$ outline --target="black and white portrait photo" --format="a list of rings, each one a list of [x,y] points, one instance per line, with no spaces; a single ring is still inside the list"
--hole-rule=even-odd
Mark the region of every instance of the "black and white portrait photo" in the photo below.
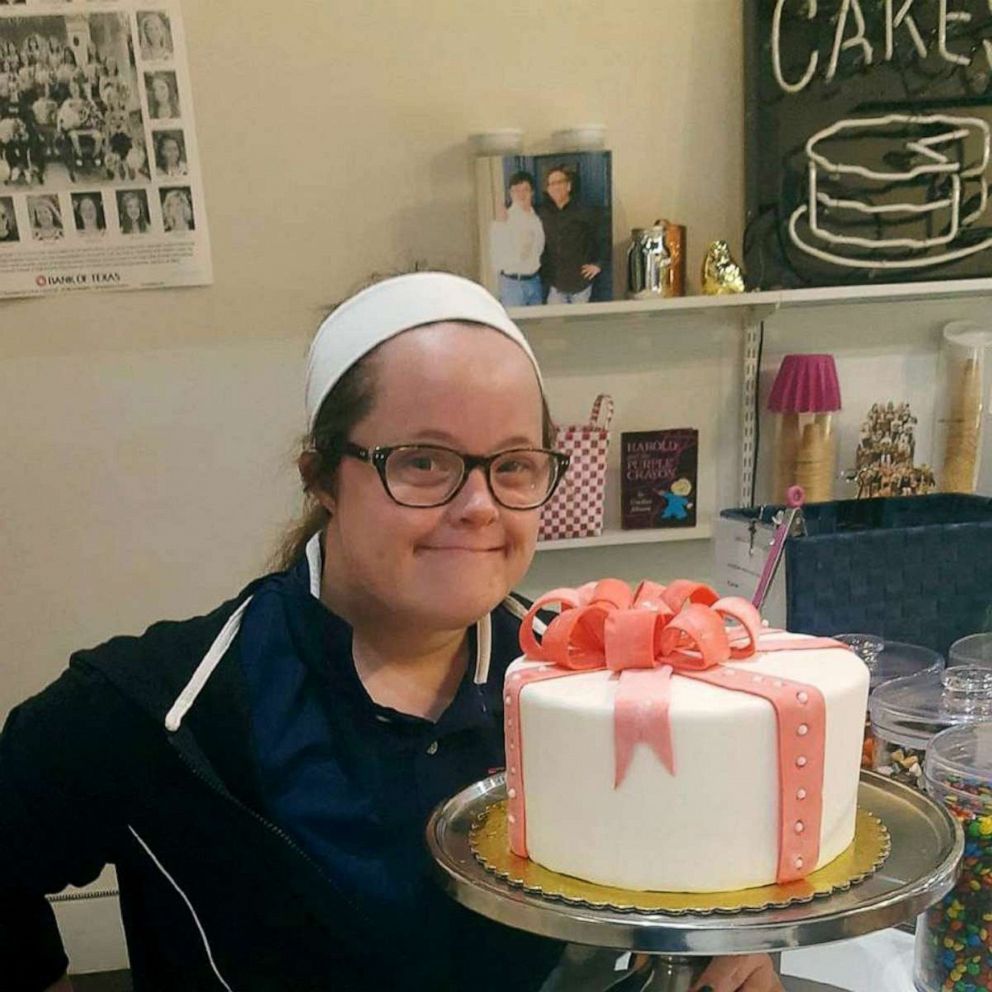
[[[159,189],[164,229],[166,233],[176,233],[189,232],[195,230],[191,191],[189,187],[182,187],[166,188]]]
[[[64,225],[58,198],[54,195],[27,196],[27,202],[33,239],[39,241],[50,241],[61,240],[64,236]]]
[[[71,199],[75,230],[78,234],[88,236],[100,236],[106,231],[106,223],[102,197],[99,192],[87,192],[85,193],[71,193]]]
[[[149,117],[154,120],[176,119],[180,117],[180,110],[176,77],[176,73],[172,71],[162,71],[151,73],[145,73],[145,85],[148,104]]]
[[[184,177],[188,175],[188,169],[185,142],[182,130],[166,130],[162,131],[152,131],[155,157],[155,173],[158,178]]]
[[[171,59],[173,55],[173,46],[170,21],[167,14],[162,11],[144,11],[137,14],[140,55],[143,61],[163,61]]]
[[[20,241],[13,199],[10,197],[0,197],[0,244]]]
[[[125,235],[136,235],[149,233],[151,229],[147,193],[144,189],[117,190],[116,197],[119,228],[121,233]]]

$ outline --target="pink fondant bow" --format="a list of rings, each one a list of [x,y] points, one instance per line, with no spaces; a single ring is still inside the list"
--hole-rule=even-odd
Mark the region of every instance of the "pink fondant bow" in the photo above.
[[[668,717],[669,682],[672,672],[704,671],[731,659],[742,659],[755,654],[762,621],[756,609],[744,598],[719,598],[709,586],[680,579],[666,586],[644,581],[634,591],[622,580],[606,579],[573,589],[556,589],[537,599],[521,627],[520,643],[529,660],[550,662],[561,669],[588,670],[605,667],[617,673],[635,669],[656,671],[651,678],[625,678],[619,682],[615,708],[615,787],[623,783],[636,743],[646,743],[672,775],[675,768]],[[538,610],[557,603],[563,610],[550,624],[539,642],[533,628]],[[727,620],[737,625],[728,631]]]
[[[790,680],[746,673],[740,666],[723,664],[755,658],[764,624],[752,604],[741,598],[720,598],[710,587],[684,579],[664,586],[645,580],[634,591],[622,580],[606,579],[576,588],[558,588],[538,598],[526,616],[520,630],[520,645],[529,660],[549,663],[510,676],[506,698],[507,779],[511,849],[522,857],[527,854],[523,784],[523,759],[519,715],[519,694],[527,684],[604,668],[614,672],[619,681],[614,706],[614,788],[623,784],[637,744],[645,743],[671,774],[676,774],[668,712],[672,672],[726,689],[760,696],[772,704],[777,717],[780,797],[778,881],[787,883],[812,871],[818,857],[826,707],[817,688]],[[828,638],[762,640],[760,652],[841,645]],[[538,641],[534,628],[539,610],[557,604],[561,610]]]

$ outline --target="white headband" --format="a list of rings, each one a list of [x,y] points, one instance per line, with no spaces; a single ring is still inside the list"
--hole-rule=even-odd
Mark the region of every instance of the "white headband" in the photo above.
[[[467,321],[485,325],[503,333],[522,348],[532,363],[540,384],[542,380],[535,356],[520,329],[513,323],[500,303],[480,285],[456,275],[432,272],[419,272],[392,278],[373,285],[347,300],[323,321],[311,345],[306,373],[306,410],[308,427],[312,430],[322,402],[344,373],[372,349],[403,331],[423,325],[447,321]]]

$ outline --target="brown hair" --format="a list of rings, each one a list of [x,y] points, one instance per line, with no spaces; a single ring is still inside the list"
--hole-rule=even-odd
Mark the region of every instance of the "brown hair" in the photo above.
[[[353,429],[373,408],[375,400],[375,359],[381,344],[361,358],[344,373],[322,402],[312,430],[304,437],[301,447],[301,472],[304,490],[304,505],[301,515],[283,536],[271,563],[276,571],[289,569],[303,553],[310,539],[325,528],[330,518],[329,511],[318,501],[313,491],[316,486],[331,488],[341,457],[341,445],[348,440]],[[555,441],[555,426],[542,388],[542,445],[553,448]]]

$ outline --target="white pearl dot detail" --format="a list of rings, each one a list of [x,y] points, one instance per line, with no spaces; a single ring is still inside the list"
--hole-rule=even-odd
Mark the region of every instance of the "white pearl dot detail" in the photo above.
[[[799,820],[801,821],[796,821],[795,826],[795,831],[798,835],[803,832],[805,828],[803,821]]]
[[[513,705],[512,704],[512,696],[508,695],[504,697],[504,701],[507,706]]]
[[[801,801],[805,799],[807,795],[807,791],[803,788],[798,789],[796,794],[796,798]]]
[[[508,789],[508,796],[511,800],[516,798],[517,794],[516,790],[513,788]]]
[[[509,814],[507,818],[509,823],[511,824],[515,824],[516,820],[515,816],[513,814]]]
[[[804,691],[797,692],[797,698],[799,702],[803,704],[807,703],[809,698],[808,693]]]
[[[803,869],[804,861],[802,857],[796,857],[794,863],[795,867],[798,869]]]
[[[796,765],[801,768],[806,766],[807,762],[807,758],[803,756],[799,756],[796,760]]]
[[[802,724],[797,728],[797,732],[799,736],[805,736],[808,734],[809,728],[807,724]]]
[[[511,775],[516,775],[517,770],[515,766],[511,766],[510,771]]]

